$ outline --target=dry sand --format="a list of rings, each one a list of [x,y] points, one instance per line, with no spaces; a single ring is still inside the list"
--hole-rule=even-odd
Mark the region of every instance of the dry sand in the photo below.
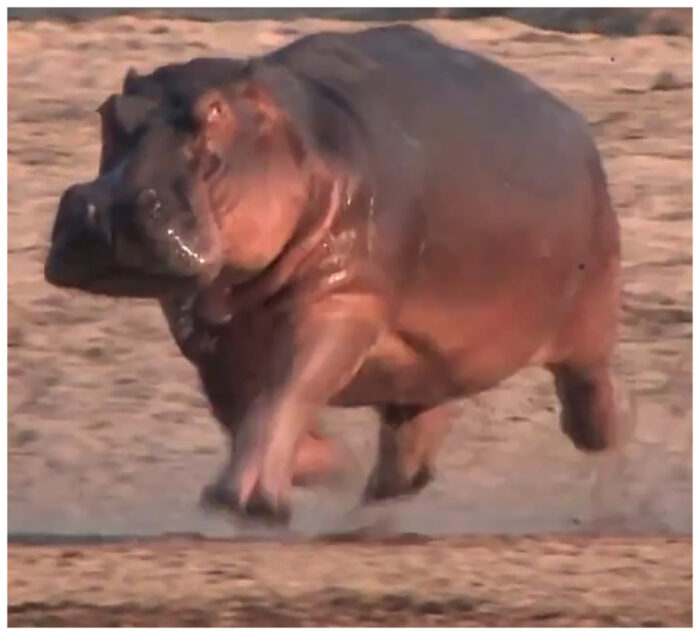
[[[419,626],[686,626],[691,624],[691,576],[689,539],[649,538],[642,540],[619,539],[561,538],[544,537],[350,543],[241,544],[176,540],[93,546],[11,547],[9,626]]]

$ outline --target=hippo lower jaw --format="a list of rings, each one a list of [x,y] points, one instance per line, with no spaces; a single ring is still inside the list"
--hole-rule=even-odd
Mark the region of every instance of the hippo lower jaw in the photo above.
[[[84,270],[52,262],[51,256],[45,265],[44,274],[46,281],[59,288],[73,289],[97,295],[116,297],[149,298],[160,298],[170,296],[174,294],[191,293],[198,287],[198,281],[196,277],[182,277],[164,274],[145,273],[140,270],[116,267],[98,271],[85,272]]]
[[[83,290],[92,294],[116,297],[147,298],[163,298],[171,296],[190,293],[197,288],[197,280],[193,278],[180,278],[155,274],[144,274],[137,272],[121,271],[109,276],[95,279],[85,286]]]
[[[88,267],[82,260],[76,260],[60,249],[53,248],[49,254],[44,266],[44,278],[49,284],[61,288],[72,289],[98,295],[117,297],[152,298],[166,297],[176,293],[189,293],[198,287],[199,279],[193,275],[175,275],[164,272],[147,272],[140,268],[124,266],[105,261],[97,257],[91,259]]]
[[[148,298],[163,298],[175,295],[188,295],[211,284],[220,274],[222,267],[221,249],[218,239],[213,240],[209,251],[193,259],[189,251],[184,249],[181,242],[176,245],[167,244],[168,250],[158,258],[149,257],[130,246],[120,237],[116,237],[109,248],[103,244],[89,245],[78,252],[59,240],[53,245],[44,266],[44,276],[47,282],[57,287],[70,288],[93,294],[117,297]]]

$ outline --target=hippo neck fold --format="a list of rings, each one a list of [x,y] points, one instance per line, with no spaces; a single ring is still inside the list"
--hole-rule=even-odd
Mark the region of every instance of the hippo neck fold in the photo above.
[[[198,296],[197,309],[198,315],[211,324],[224,324],[230,321],[233,316],[259,304],[277,293],[304,269],[305,264],[317,248],[322,245],[338,217],[345,199],[345,193],[351,186],[337,178],[335,179],[312,180],[307,205],[309,213],[299,227],[292,238],[272,264],[260,273],[242,283],[237,283],[235,275],[224,267],[219,276]]]
[[[224,267],[216,279],[199,294],[196,311],[209,324],[225,324],[236,314],[258,305],[279,292],[315,262],[313,255],[326,244],[336,222],[364,184],[370,182],[365,134],[359,115],[353,114],[351,105],[341,100],[331,89],[285,65],[259,60],[250,71],[250,77],[263,85],[265,90],[284,113],[284,124],[278,139],[280,146],[293,160],[292,171],[298,171],[295,178],[306,180],[303,212],[291,237],[271,263],[243,281],[233,268]],[[274,164],[267,167],[267,173],[277,173]],[[290,175],[283,169],[279,176]]]

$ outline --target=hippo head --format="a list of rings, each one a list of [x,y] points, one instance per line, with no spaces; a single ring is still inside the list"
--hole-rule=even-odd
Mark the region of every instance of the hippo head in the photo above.
[[[199,288],[213,282],[224,269],[235,279],[246,280],[272,262],[293,235],[303,209],[304,179],[299,176],[303,160],[278,106],[266,89],[248,78],[215,87],[178,92],[126,90],[108,98],[98,110],[102,121],[102,150],[98,177],[93,181],[72,185],[62,194],[52,233],[50,251],[44,266],[48,283],[106,295],[160,297],[187,287]],[[140,85],[130,76],[131,87]]]

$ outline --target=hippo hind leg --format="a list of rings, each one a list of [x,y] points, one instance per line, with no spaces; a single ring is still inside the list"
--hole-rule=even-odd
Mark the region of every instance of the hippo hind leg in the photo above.
[[[391,404],[378,408],[381,419],[379,435],[379,449],[377,461],[368,480],[364,495],[366,501],[379,500],[417,493],[432,481],[434,462],[438,451],[449,429],[450,417],[450,410],[443,406],[428,408],[423,406]]]
[[[583,366],[563,363],[549,366],[554,375],[556,391],[561,404],[560,426],[578,449],[585,451],[600,451],[616,445],[620,440],[619,418],[617,410],[611,373],[610,364],[607,361]]]

